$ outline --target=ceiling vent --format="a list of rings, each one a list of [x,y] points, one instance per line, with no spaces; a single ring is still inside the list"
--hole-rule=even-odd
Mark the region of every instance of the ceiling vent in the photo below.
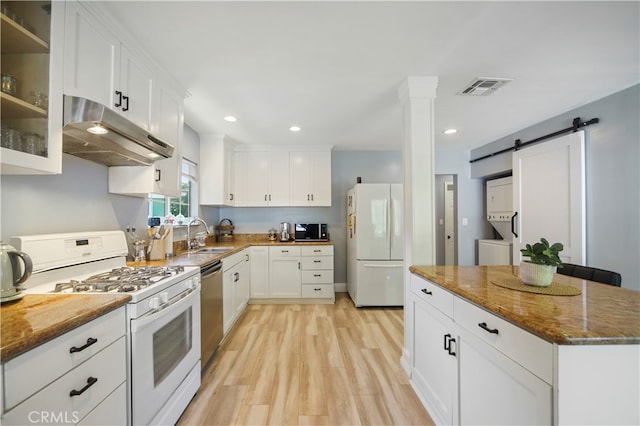
[[[511,79],[497,78],[484,78],[478,77],[472,81],[462,90],[457,93],[461,95],[474,96],[485,96],[490,94],[496,91],[503,86],[508,83],[512,81]]]

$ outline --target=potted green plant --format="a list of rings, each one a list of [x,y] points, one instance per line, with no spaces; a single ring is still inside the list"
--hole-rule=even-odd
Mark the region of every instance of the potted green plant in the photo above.
[[[525,284],[539,286],[550,286],[558,266],[563,264],[558,254],[564,249],[563,244],[558,242],[551,245],[545,238],[541,238],[539,242],[532,245],[527,243],[525,248],[520,250],[524,257],[529,257],[529,261],[523,260],[520,265],[519,272],[520,278]]]

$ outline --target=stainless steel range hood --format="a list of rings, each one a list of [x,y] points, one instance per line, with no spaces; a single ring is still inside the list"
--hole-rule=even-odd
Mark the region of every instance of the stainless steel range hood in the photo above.
[[[87,99],[64,95],[63,152],[95,162],[109,166],[131,166],[150,165],[159,160],[170,158],[175,150],[173,146],[155,137],[145,130],[103,105]]]

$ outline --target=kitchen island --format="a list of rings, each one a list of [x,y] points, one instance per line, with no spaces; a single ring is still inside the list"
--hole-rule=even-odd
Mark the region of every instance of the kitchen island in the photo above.
[[[523,424],[638,424],[640,419],[640,292],[555,274],[554,283],[577,288],[581,294],[573,296],[545,295],[504,288],[499,284],[518,278],[518,266],[411,266],[412,277],[406,292],[405,317],[406,339],[402,362],[414,388],[436,422],[440,424],[495,423]]]

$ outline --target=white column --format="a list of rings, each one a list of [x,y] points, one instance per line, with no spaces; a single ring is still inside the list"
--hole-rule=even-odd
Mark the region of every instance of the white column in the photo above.
[[[412,265],[435,265],[436,251],[434,184],[434,106],[438,77],[434,76],[424,76],[422,77],[408,77],[399,88],[399,96],[403,110],[403,141],[405,250],[404,254],[405,268],[404,343],[401,364],[409,376],[413,362],[411,358],[413,343],[413,307],[409,296],[410,288],[410,274],[407,268]]]

